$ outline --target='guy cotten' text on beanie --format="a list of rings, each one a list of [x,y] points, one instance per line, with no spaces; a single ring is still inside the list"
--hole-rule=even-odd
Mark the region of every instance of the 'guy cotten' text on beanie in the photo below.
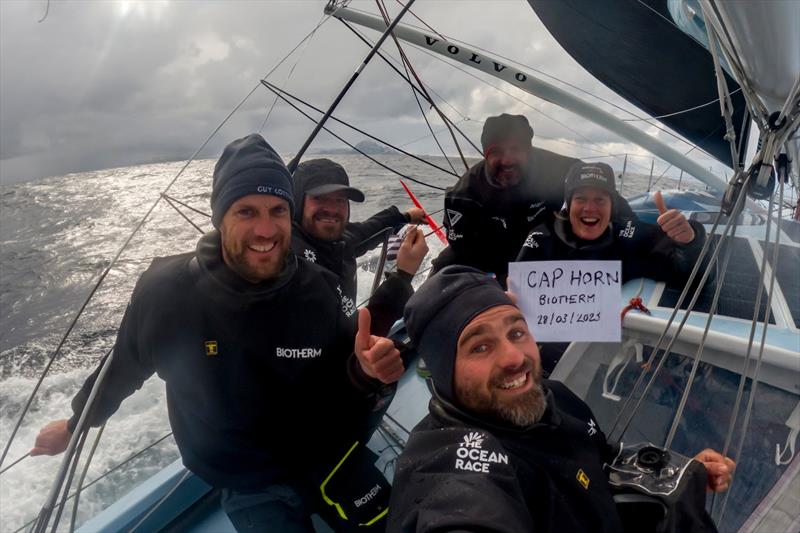
[[[484,311],[500,305],[514,305],[497,281],[482,271],[461,265],[451,265],[429,278],[409,299],[404,312],[405,324],[412,343],[424,360],[431,373],[435,387],[441,396],[450,401],[454,400],[453,378],[458,339],[461,333],[471,320]]]
[[[219,228],[222,218],[233,203],[242,197],[253,194],[267,194],[279,197],[287,201],[293,211],[293,184],[291,175],[280,157],[260,134],[252,134],[234,141],[226,146],[214,169],[211,200],[212,222],[215,228]]]

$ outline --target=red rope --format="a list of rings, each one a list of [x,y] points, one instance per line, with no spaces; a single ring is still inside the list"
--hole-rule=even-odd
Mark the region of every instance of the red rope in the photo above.
[[[621,313],[621,320],[623,320],[626,314],[633,309],[635,309],[645,313],[645,314],[650,315],[651,313],[644,305],[642,301],[641,297],[635,297],[630,300],[628,305],[624,307]]]

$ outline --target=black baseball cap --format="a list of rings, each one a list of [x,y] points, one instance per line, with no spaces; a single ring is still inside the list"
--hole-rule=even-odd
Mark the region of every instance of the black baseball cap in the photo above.
[[[608,164],[600,162],[594,163],[587,163],[579,161],[569,168],[565,181],[565,201],[569,204],[572,195],[575,190],[582,187],[593,187],[601,189],[609,193],[612,198],[616,195],[615,178],[612,168]]]
[[[298,165],[293,175],[295,196],[301,201],[306,195],[317,196],[339,191],[346,191],[348,199],[357,202],[363,202],[365,197],[362,191],[350,186],[349,177],[342,166],[326,158],[319,158],[306,161]]]

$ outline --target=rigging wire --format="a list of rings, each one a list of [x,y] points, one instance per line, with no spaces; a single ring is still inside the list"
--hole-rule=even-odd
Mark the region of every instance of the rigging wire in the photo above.
[[[188,477],[192,474],[190,470],[186,469],[183,474],[169,491],[160,498],[148,511],[142,518],[138,520],[134,526],[127,533],[133,533],[158,509],[163,503],[167,501],[172,494],[177,490]]]
[[[776,232],[776,240],[772,252],[772,272],[768,294],[763,327],[759,350],[750,393],[740,436],[736,448],[735,457],[740,458],[744,442],[751,419],[752,411],[758,387],[758,382],[766,341],[766,335],[771,313],[772,298],[775,292],[775,285],[780,247],[781,225],[782,220],[778,217]],[[732,485],[735,480],[735,474],[732,473],[731,485],[724,496],[719,521],[721,522],[724,516]],[[784,175],[779,178],[779,203],[783,202],[784,194]],[[763,253],[767,254],[766,248]]]
[[[400,11],[383,32],[378,40],[375,44],[369,51],[348,80],[336,96],[322,117],[287,166],[289,172],[293,174],[305,152],[322,129],[325,123],[375,55],[380,47],[392,32],[415,0],[409,0],[405,7]]]
[[[169,437],[173,435],[171,431],[142,449],[129,456],[121,462],[110,469],[87,484],[83,489],[87,489],[100,481],[133,460],[137,458]],[[36,522],[38,516],[37,516],[17,529],[12,533],[19,533]],[[76,493],[72,493],[67,499],[68,500],[75,497]]]
[[[694,356],[694,360],[683,392],[671,426],[665,441],[663,448],[670,449],[681,419],[695,379],[697,370],[701,361],[703,351],[711,324],[717,309],[719,298],[728,270],[728,264],[734,248],[733,243],[736,234],[737,226],[735,225],[732,230],[730,240],[727,244],[723,261],[720,269],[721,273],[720,277],[716,282],[716,287],[708,313],[706,324],[700,341]]]
[[[537,73],[587,95],[641,121],[648,121],[647,117],[638,116],[635,112],[625,108],[609,100],[591,92],[585,89],[532,66],[495,52],[486,49],[474,44],[466,42],[450,36],[444,36],[442,39],[474,48],[479,51],[492,55],[516,65]],[[671,131],[667,128],[661,125],[655,123],[651,125],[666,134],[683,143],[698,149],[707,156],[712,157],[708,152]],[[366,11],[360,10],[353,7],[348,7],[352,11],[366,13]]]
[[[30,457],[30,452],[28,452],[11,463],[0,471],[0,475],[1,475],[9,470],[13,467],[20,463],[25,459],[29,457]]]
[[[674,167],[673,163],[668,163],[668,164],[655,181],[653,182],[652,187],[655,187],[666,174],[670,169]],[[717,133],[722,126],[720,125],[715,129],[704,137],[700,142],[702,142],[709,138],[713,135]],[[700,149],[698,145],[694,145],[682,155],[686,156],[692,152],[696,149]]]
[[[444,36],[428,24],[422,19],[416,15],[413,11],[409,10],[409,13],[417,20],[421,23],[428,29],[444,40],[446,40]],[[397,3],[403,7],[405,7],[405,4],[399,0],[396,0]]]
[[[444,63],[450,67],[460,71],[465,74],[503,93],[550,120],[561,126],[575,135],[585,140],[590,145],[595,146],[595,151],[608,154],[606,151],[601,149],[590,139],[576,130],[568,126],[563,122],[538,109],[528,102],[506,90],[498,86],[455,64],[451,63],[444,58],[432,53],[427,50],[412,43],[411,46],[419,51],[428,55],[439,61]]]
[[[433,100],[427,92],[425,86],[407,56],[397,37],[392,33],[392,38],[397,48],[403,62],[403,66],[407,74],[410,72],[416,80],[420,90],[424,93],[426,99],[440,117],[447,128],[462,161],[465,167],[465,171],[469,171],[469,166],[463,153],[456,137],[446,117],[436,105]],[[433,133],[433,130],[421,105],[416,91],[412,89],[412,93],[416,101],[429,130]],[[385,23],[389,24],[388,12],[383,5],[382,0],[375,0],[378,6]],[[453,169],[453,172],[456,172],[445,152],[435,135],[434,140],[447,161]]]
[[[405,75],[391,62],[399,63],[401,62],[389,54],[388,59],[384,54],[379,51],[377,55],[404,80],[417,92],[425,98],[429,103],[433,104],[429,96],[424,93]],[[474,148],[476,152],[482,155],[482,150],[460,129],[456,125],[456,124],[444,114],[444,119]],[[438,93],[430,87],[429,92],[437,96],[440,100],[457,114],[465,121],[472,120],[465,115],[452,105]],[[367,45],[371,46],[372,42],[364,36],[356,29],[343,19],[338,19]]]
[[[77,447],[73,456],[72,462],[68,476],[62,487],[62,498],[60,503],[55,510],[56,514],[50,533],[56,533],[58,524],[65,508],[69,490],[80,460],[80,456],[88,436],[88,429],[83,430]],[[52,511],[49,511],[47,520],[42,523],[37,523],[35,531],[39,530],[44,531],[47,526],[47,521]]]
[[[627,420],[619,434],[619,439],[624,435],[632,422],[645,397],[649,392],[691,313],[696,303],[712,269],[716,263],[731,228],[737,220],[744,202],[745,192],[749,179],[748,175],[737,198],[733,211],[715,248],[707,266],[699,282],[675,333],[671,335],[671,339],[644,389],[635,404]],[[717,214],[713,226],[679,298],[661,334],[654,347],[646,365],[642,369],[625,402],[617,414],[610,430],[609,437],[615,432],[636,392],[644,380],[647,371],[651,368],[659,349],[666,337],[700,268],[702,262],[710,247],[711,242],[723,213],[721,209]]]
[[[74,499],[70,523],[69,533],[73,533],[75,529],[80,498],[80,494],[83,488],[83,484],[90,465],[95,453],[105,428],[106,424],[104,423],[99,429],[94,441],[88,457],[87,458],[83,469],[78,481],[77,490],[73,493]],[[65,504],[66,500],[62,503]]]
[[[347,122],[337,118],[332,114],[330,119],[351,129],[371,139],[397,151],[406,156],[457,178],[459,175],[436,164],[421,157],[404,150]],[[264,81],[264,85],[273,92],[278,93],[298,102],[319,113],[324,113],[321,109],[286,91],[278,88],[269,82]]]
[[[171,199],[164,194],[164,198],[168,205],[170,206],[182,217],[201,234],[205,233],[203,229],[196,224],[173,203]]]
[[[162,194],[165,198],[174,202],[194,212],[204,216],[210,219],[212,215],[203,211],[193,207],[190,205],[175,198],[174,197],[164,193]]]
[[[55,360],[88,304],[133,238],[143,226],[160,201],[161,196],[159,195],[125,241],[99,277],[80,307],[44,368],[15,425],[0,457],[0,465],[1,467],[18,431],[43,381]],[[186,162],[160,194],[166,194],[188,167],[235,113],[239,110],[261,85],[259,81],[227,115]],[[299,48],[302,43],[313,34],[309,33],[282,59],[263,77],[265,79],[285,62],[292,53]]]
[[[50,0],[47,0],[46,4],[46,8],[44,14],[41,19],[38,20],[37,23],[42,23],[47,17],[49,13],[50,5]]]
[[[740,409],[749,370],[756,327],[759,321],[758,318],[760,312],[762,299],[764,288],[764,283],[759,283],[755,301],[753,315],[746,353],[744,359],[735,401],[731,410],[731,418],[729,423],[721,453],[723,457],[727,456],[738,417],[739,408]],[[772,213],[774,195],[772,195],[767,213],[766,233],[765,242],[769,243],[771,235]],[[765,271],[768,253],[762,253],[762,259],[759,271],[763,274]],[[711,507],[712,513],[716,506],[716,492],[712,497]]]
[[[331,15],[326,13],[325,13],[310,34],[310,37],[305,42],[303,47],[284,81],[282,88],[286,86],[291,78],[296,68],[306,51],[317,31],[320,27],[330,19]],[[258,130],[259,135],[262,132],[272,113],[277,102],[278,98],[276,97],[272,102],[268,111]]]
[[[416,178],[403,174],[396,170],[379,161],[332,131],[327,127],[323,125],[322,129],[334,137],[371,161],[381,167],[399,176],[424,186],[438,190],[446,191],[446,188],[441,187],[427,183]],[[282,97],[285,102],[311,121],[318,124],[319,122],[287,99]],[[272,90],[268,82],[262,80],[263,85],[269,89]]]
[[[650,122],[652,120],[659,120],[691,112],[714,104],[719,102],[720,98],[719,97],[708,102],[689,108],[662,115],[632,119],[620,119],[626,122],[634,122],[643,121],[655,125]],[[728,97],[729,97],[742,91],[741,87],[740,87],[728,93]]]

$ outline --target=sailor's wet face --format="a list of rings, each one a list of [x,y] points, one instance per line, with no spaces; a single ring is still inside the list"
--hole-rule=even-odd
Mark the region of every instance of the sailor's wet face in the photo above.
[[[591,241],[596,239],[603,235],[610,222],[612,210],[612,200],[607,191],[594,187],[581,187],[574,191],[568,209],[572,231],[578,238]]]
[[[518,184],[522,178],[531,153],[531,145],[515,139],[506,139],[488,147],[485,156],[487,173],[497,186],[505,188]]]
[[[306,232],[315,238],[326,241],[335,241],[341,238],[349,218],[349,203],[346,191],[338,191],[318,196],[306,195],[304,202],[303,213],[301,225]]]
[[[288,201],[272,195],[252,194],[241,198],[232,204],[223,217],[220,227],[223,259],[230,268],[244,279],[252,283],[259,283],[275,277],[283,270],[290,245],[291,231],[291,219]]]
[[[538,348],[519,309],[509,304],[489,309],[476,317],[463,330],[458,341],[454,378],[454,388],[456,399],[462,407],[476,414],[508,422],[518,426],[526,426],[540,420],[546,407],[546,400],[541,384],[541,366]]]

